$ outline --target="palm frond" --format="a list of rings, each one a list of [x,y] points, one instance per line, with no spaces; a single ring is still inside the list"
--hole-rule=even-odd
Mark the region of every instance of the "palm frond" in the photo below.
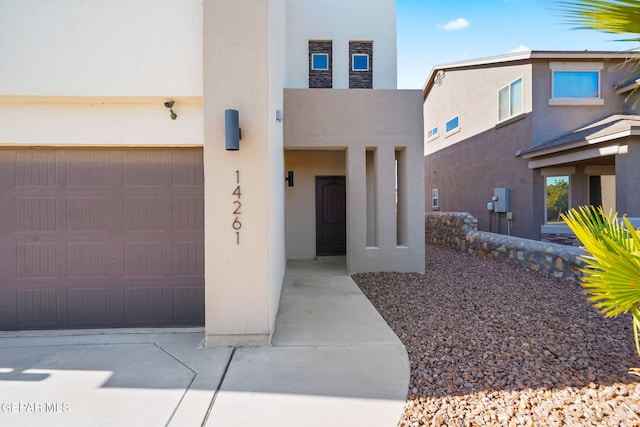
[[[566,223],[582,243],[588,255],[582,258],[584,263],[582,284],[589,295],[589,301],[607,317],[612,317],[624,313],[631,312],[633,317],[634,337],[639,356],[640,354],[640,234],[625,216],[621,222],[614,213],[605,214],[602,208],[595,208],[591,206],[584,206],[577,209],[572,209],[562,216]]]
[[[632,0],[615,0],[611,1],[595,0],[579,0],[574,2],[563,1],[558,3],[561,16],[563,16],[568,19],[568,23],[572,25],[577,29],[590,29],[618,34],[631,34],[635,35],[640,34],[640,1]]]
[[[640,354],[640,309],[636,306],[632,311],[633,325],[634,339],[637,353]]]

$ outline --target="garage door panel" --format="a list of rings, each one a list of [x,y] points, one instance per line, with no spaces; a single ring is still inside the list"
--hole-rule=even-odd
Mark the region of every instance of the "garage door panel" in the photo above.
[[[67,158],[66,165],[66,185],[73,188],[92,187],[107,187],[107,166],[108,152],[89,151],[83,150],[81,151],[70,151],[66,153]]]
[[[50,197],[20,197],[15,200],[15,215],[11,215],[10,221],[15,218],[16,226],[17,233],[45,233],[56,232],[59,226],[57,222],[58,214],[57,204],[57,199]]]
[[[67,292],[67,303],[68,321],[71,325],[76,324],[97,324],[102,323],[106,324],[108,320],[107,310],[108,306],[109,288],[99,288],[87,287],[85,288],[69,288]]]
[[[125,322],[142,322],[146,323],[153,322],[163,322],[169,320],[167,302],[165,296],[165,289],[162,287],[129,287],[125,289],[125,298],[124,302],[125,310]]]
[[[69,233],[102,233],[107,232],[108,200],[106,196],[85,196],[81,197],[66,197],[66,228]]]
[[[204,278],[204,242],[195,240],[191,241],[182,241],[174,242],[173,247],[173,275],[177,278]]]
[[[11,159],[15,159],[15,164],[9,169],[15,173],[15,187],[35,187],[45,186],[54,187],[58,185],[58,170],[57,153],[54,151],[22,151],[11,153]]]
[[[201,154],[195,151],[177,151],[172,153],[170,162],[172,166],[172,186],[204,186],[204,169]]]
[[[172,325],[201,325],[204,321],[204,202],[202,150],[55,150],[0,150],[0,204],[6,207],[0,221],[0,329]]]
[[[125,187],[138,187],[142,186],[161,187],[166,185],[170,185],[171,179],[170,172],[171,174],[170,164],[166,165],[165,158],[169,155],[165,152],[153,151],[129,151],[124,154],[123,160],[123,175]]]
[[[176,287],[174,290],[174,320],[177,321],[193,322],[204,321],[204,305],[199,302],[204,300],[204,287]]]
[[[60,322],[60,308],[58,291],[54,289],[19,289],[17,292],[16,315],[18,324],[26,325],[54,325]]]
[[[16,280],[19,281],[26,279],[50,279],[55,280],[57,277],[58,257],[57,244],[53,243],[18,243],[16,246],[16,252],[15,256],[16,264]]]
[[[124,201],[124,205],[125,231],[132,232],[161,232],[165,231],[165,225],[163,220],[165,208],[164,207],[165,203],[162,197],[146,197],[127,197]]]
[[[161,278],[165,276],[164,269],[165,264],[164,257],[164,242],[160,241],[143,242],[137,241],[135,242],[126,242],[124,254],[125,264],[125,278]]]
[[[173,226],[174,231],[204,231],[204,197],[194,195],[192,196],[186,195],[173,198],[172,208]]]

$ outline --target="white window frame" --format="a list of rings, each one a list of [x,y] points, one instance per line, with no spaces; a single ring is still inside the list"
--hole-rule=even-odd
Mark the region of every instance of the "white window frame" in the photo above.
[[[327,53],[312,53],[311,56],[311,70],[324,71],[328,71],[329,69],[329,54]],[[326,64],[327,64],[326,68],[319,68],[314,66],[314,57],[317,56],[322,56],[326,57]]]
[[[553,106],[597,106],[604,105],[604,99],[602,99],[602,85],[601,76],[604,66],[604,62],[559,62],[553,61],[549,63],[551,83],[551,96],[548,101],[548,105]],[[554,73],[558,71],[565,72],[597,72],[598,76],[598,93],[597,97],[553,97],[555,89],[554,84]]]
[[[439,210],[439,189],[437,188],[433,189],[432,190],[432,202],[431,209],[434,210]]]
[[[542,232],[547,233],[552,233],[553,227],[567,226],[563,224],[549,224],[547,214],[547,179],[555,177],[568,177],[569,190],[568,199],[568,207],[571,208],[572,204],[572,193],[571,188],[572,178],[576,171],[576,166],[567,166],[565,167],[555,167],[543,168],[540,170],[540,174],[543,178],[544,182],[544,223]]]
[[[436,139],[440,136],[438,126],[435,126],[433,127],[427,131],[427,136],[426,141],[428,142]]]
[[[460,132],[461,129],[460,124],[460,117],[459,115],[455,115],[445,122],[445,137],[447,137],[456,133]],[[447,124],[457,118],[458,120],[458,125],[457,127],[447,131]]]
[[[366,72],[370,70],[369,62],[370,60],[369,54],[363,53],[354,53],[352,54],[351,67],[352,71],[359,72]],[[367,62],[366,60],[367,65],[366,69],[356,69],[355,66],[355,57],[357,56],[365,56],[367,60]]]
[[[524,79],[522,75],[506,85],[499,88],[497,92],[498,96],[497,98],[498,108],[497,112],[498,116],[498,123],[501,123],[523,114],[524,114]],[[521,103],[520,107],[521,111],[519,113],[513,114],[511,111],[511,101],[512,93],[511,88],[514,83],[518,82],[518,80],[522,80],[522,92]],[[500,92],[507,87],[509,96],[509,114],[506,118],[500,119]]]

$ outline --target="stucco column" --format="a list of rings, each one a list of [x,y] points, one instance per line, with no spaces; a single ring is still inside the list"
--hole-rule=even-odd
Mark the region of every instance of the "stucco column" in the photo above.
[[[621,215],[625,214],[631,217],[640,217],[640,186],[637,185],[640,183],[640,168],[637,167],[640,165],[640,140],[633,138],[628,138],[627,153],[616,156],[616,166],[615,170],[616,176],[616,209]]]
[[[272,79],[269,44],[271,40],[269,32],[272,2],[261,0],[227,1],[218,0],[204,0],[204,123],[205,207],[205,327],[208,344],[234,345],[267,343],[270,339],[284,268],[283,212],[282,133],[275,120],[274,92],[282,93],[282,88]],[[239,151],[225,151],[225,109],[238,109],[242,137]],[[282,258],[279,268],[272,269],[274,253]]]
[[[386,145],[377,147],[377,161],[376,166],[377,184],[376,188],[377,214],[378,246],[385,251],[396,247],[397,236],[396,203],[395,195],[396,189],[395,154],[395,147]]]
[[[347,212],[347,270],[350,272],[357,271],[359,266],[362,262],[366,245],[366,220],[356,213],[366,214],[366,153],[363,147],[354,147],[348,149],[346,153],[346,190]]]
[[[416,271],[420,273],[424,273],[425,243],[424,233],[425,227],[425,199],[422,197],[415,197],[416,194],[425,194],[424,168],[422,144],[408,144],[406,151],[406,180],[408,200],[406,201],[408,210],[407,215],[408,239],[407,243],[410,249],[409,254],[406,258],[410,258],[406,261],[407,270],[411,271],[412,266],[421,266]]]

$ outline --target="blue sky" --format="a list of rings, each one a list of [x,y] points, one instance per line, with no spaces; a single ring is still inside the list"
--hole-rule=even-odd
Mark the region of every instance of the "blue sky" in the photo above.
[[[398,88],[422,88],[432,68],[440,64],[503,54],[518,50],[624,50],[633,48],[637,45],[615,41],[621,36],[589,30],[574,30],[558,12],[556,0],[461,0],[455,1],[421,0],[397,0],[398,84]]]

